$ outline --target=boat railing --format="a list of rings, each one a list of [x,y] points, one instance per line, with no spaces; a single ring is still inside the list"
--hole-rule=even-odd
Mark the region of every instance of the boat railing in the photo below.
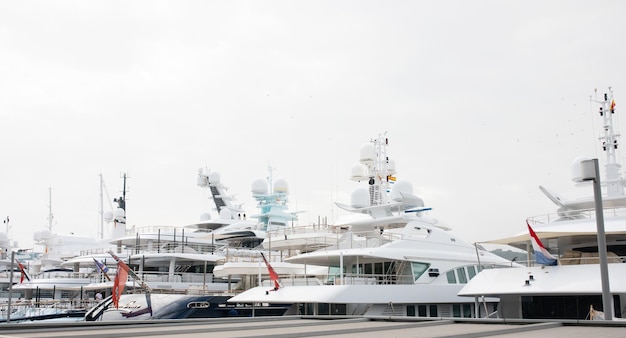
[[[136,255],[144,253],[179,253],[202,254],[214,254],[222,246],[208,243],[196,243],[168,242],[157,245],[158,243],[145,244],[129,247],[124,247],[118,250],[118,254]]]
[[[272,230],[267,232],[269,237],[274,236],[280,236],[298,234],[323,233],[323,232],[327,233],[342,234],[346,232],[346,229],[339,227],[330,226],[323,224],[312,224],[310,225],[303,225],[290,227],[286,227]]]
[[[268,233],[268,239],[265,240],[264,246],[274,249],[277,248],[284,250],[283,248],[292,249],[295,245],[303,252],[307,252],[319,250],[333,250],[339,248],[344,249],[377,247],[387,243],[406,238],[404,234],[377,229],[373,229],[361,231],[349,231],[336,227],[327,227],[315,225],[313,226],[304,226],[275,230]],[[282,244],[291,240],[292,243]]]
[[[595,218],[595,209],[580,209],[578,210],[571,210],[552,213],[545,214],[529,217],[528,220],[531,225],[540,224],[546,224],[560,220],[590,219]],[[603,207],[603,213],[604,217],[626,217],[626,207]]]
[[[391,274],[357,274],[349,273],[342,276],[339,274],[334,275],[328,279],[328,284],[343,285],[360,285],[401,284],[414,284],[413,275]]]
[[[359,273],[361,274],[351,273],[343,274],[335,273],[337,274],[322,275],[314,277],[303,275],[279,275],[280,283],[284,285],[346,285],[397,285],[399,284],[410,285],[414,284],[413,275],[391,274],[373,274]],[[269,280],[264,280],[263,283],[269,283]],[[311,281],[307,283],[302,281]]]
[[[31,277],[36,280],[37,279],[89,279],[92,273],[90,272],[83,272],[61,271],[44,271],[32,275]]]
[[[190,272],[178,272],[172,273],[166,272],[146,271],[144,272],[140,271],[136,271],[136,274],[145,282],[149,283],[153,282],[170,283],[213,283],[217,282],[221,283],[223,281],[216,277],[214,277],[212,273]],[[130,278],[129,281],[133,281]]]
[[[88,249],[80,250],[79,255],[80,256],[86,256],[101,255],[108,254],[109,251],[117,251],[115,247],[109,246],[110,247],[105,247]],[[118,252],[116,253],[121,253],[119,252]]]
[[[57,311],[68,310],[75,311],[88,310],[100,302],[100,300],[86,299],[65,298],[63,299],[43,299],[39,300],[29,299],[21,299],[13,300],[10,305],[10,319],[17,321],[40,316],[45,316]],[[7,321],[9,307],[9,303],[7,301],[0,303],[0,321]]]
[[[226,247],[217,252],[221,254],[226,258],[223,260],[219,261],[219,263],[232,262],[244,263],[257,262],[262,262],[261,253],[265,254],[265,258],[271,263],[276,262],[282,262],[286,258],[290,257],[289,252],[287,251],[276,251],[268,252],[270,251],[254,248],[234,248]]]
[[[599,264],[599,254],[596,252],[591,252],[577,253],[580,255],[573,255],[571,250],[558,257],[557,262],[558,265],[576,265]],[[614,263],[622,263],[626,262],[626,256],[619,256],[612,252],[608,252],[607,263],[611,264]],[[522,260],[515,262],[528,267],[538,266],[542,266],[542,264],[537,263],[536,260]]]
[[[136,234],[149,233],[173,234],[176,233],[180,234],[186,231],[186,232],[190,233],[194,231],[194,229],[188,229],[182,228],[178,226],[156,225],[152,225],[150,226],[132,226],[126,230],[126,235],[131,236]]]

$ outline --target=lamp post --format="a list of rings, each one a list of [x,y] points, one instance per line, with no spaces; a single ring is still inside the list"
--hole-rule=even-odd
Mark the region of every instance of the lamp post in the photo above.
[[[574,180],[579,182],[586,181],[593,181],[595,209],[597,230],[597,234],[598,250],[601,276],[603,309],[605,316],[605,320],[613,320],[613,300],[610,291],[607,254],[606,238],[604,226],[604,221],[600,179],[598,159],[590,159],[588,160],[583,160],[579,162],[579,175],[575,175]]]

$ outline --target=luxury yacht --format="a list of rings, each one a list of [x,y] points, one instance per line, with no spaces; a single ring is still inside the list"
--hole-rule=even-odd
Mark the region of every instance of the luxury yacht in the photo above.
[[[199,175],[199,185],[210,187],[220,218],[215,220],[207,219],[166,235],[162,232],[143,233],[119,239],[117,245],[128,253],[128,259],[123,259],[142,282],[129,278],[124,287],[142,289],[120,296],[116,307],[113,301],[113,297],[109,297],[86,314],[86,319],[104,321],[114,320],[246,316],[252,313],[269,315],[282,314],[285,306],[272,307],[268,306],[256,308],[226,306],[226,300],[237,290],[247,288],[249,279],[242,278],[240,274],[221,272],[226,261],[245,261],[252,255],[259,256],[256,247],[264,240],[266,231],[285,227],[297,217],[286,209],[288,189],[285,180],[278,180],[272,184],[271,173],[267,181],[263,179],[253,181],[252,192],[259,210],[259,214],[248,216],[226,196],[225,189],[216,173],[205,173],[201,171]],[[109,288],[113,287],[114,282],[108,282]],[[252,272],[256,275],[258,267]]]
[[[600,209],[596,207],[594,196],[578,199],[568,199],[540,186],[540,190],[558,207],[557,213],[527,218],[526,223],[520,222],[519,233],[510,237],[491,241],[489,243],[507,244],[530,251],[531,229],[536,235],[535,243],[542,243],[536,250],[555,257],[550,263],[538,264],[529,259],[526,267],[515,269],[498,269],[482,271],[462,289],[458,295],[476,297],[500,297],[497,314],[499,318],[548,319],[574,319],[579,320],[605,318],[622,318],[626,312],[626,266],[623,262],[626,255],[626,198],[618,153],[619,146],[616,119],[616,108],[611,89],[599,100],[592,100],[600,106],[598,112],[602,125],[600,145],[605,154],[604,177],[595,184],[604,184],[604,193],[597,185],[597,195],[601,195]],[[573,181],[578,182],[581,178],[581,163],[591,163],[588,158],[581,157],[574,160],[572,167]],[[606,243],[606,255],[599,255],[603,250],[602,242]],[[592,194],[592,185],[581,186]],[[604,306],[603,295],[612,306]],[[606,277],[602,277],[603,265],[606,269]],[[603,294],[604,282],[607,287]]]
[[[430,210],[418,196],[413,195],[412,186],[409,182],[397,180],[394,162],[387,157],[388,138],[380,136],[361,148],[360,163],[352,168],[352,179],[366,184],[353,192],[350,205],[336,204],[355,215],[338,221],[331,225],[306,228],[287,228],[269,233],[263,246],[281,251],[286,263],[299,264],[306,270],[300,275],[281,275],[268,267],[270,279],[264,281],[263,285],[249,289],[228,300],[231,304],[288,304],[287,314],[330,316],[361,315],[370,316],[467,317],[481,316],[495,309],[497,298],[485,298],[484,307],[475,305],[475,300],[457,296],[460,289],[480,271],[487,268],[516,265],[509,261],[462,240],[449,232],[450,228],[429,215]],[[308,271],[308,266],[323,267],[323,271]]]

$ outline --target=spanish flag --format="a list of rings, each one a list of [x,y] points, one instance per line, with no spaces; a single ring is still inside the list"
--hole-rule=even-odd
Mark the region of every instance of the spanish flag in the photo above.
[[[610,108],[611,112],[614,113],[615,105],[616,105],[614,100],[612,100]]]

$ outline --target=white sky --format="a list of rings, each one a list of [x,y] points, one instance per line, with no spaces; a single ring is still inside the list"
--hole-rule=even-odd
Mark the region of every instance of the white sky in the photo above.
[[[399,179],[408,179],[436,216],[469,242],[491,239],[524,231],[524,218],[556,210],[537,188],[541,184],[566,196],[589,195],[591,188],[574,189],[570,177],[570,164],[577,155],[597,156],[598,120],[588,100],[596,87],[601,94],[611,85],[615,91],[618,112],[626,113],[626,38],[626,1],[119,1],[4,1],[0,2],[0,217],[10,216],[10,236],[24,247],[32,247],[32,233],[47,227],[48,193],[51,186],[55,232],[96,236],[99,226],[99,173],[103,175],[112,198],[120,195],[122,171],[130,175],[127,207],[130,226],[189,224],[211,209],[208,192],[195,185],[199,167],[220,172],[224,182],[252,214],[254,206],[249,193],[252,180],[266,176],[268,163],[276,168],[274,178],[285,178],[291,186],[291,209],[308,211],[300,217],[302,223],[316,222],[318,215],[337,218],[336,201],[347,203],[355,183],[348,179],[362,144],[386,131],[390,141],[389,156],[396,161]]]

